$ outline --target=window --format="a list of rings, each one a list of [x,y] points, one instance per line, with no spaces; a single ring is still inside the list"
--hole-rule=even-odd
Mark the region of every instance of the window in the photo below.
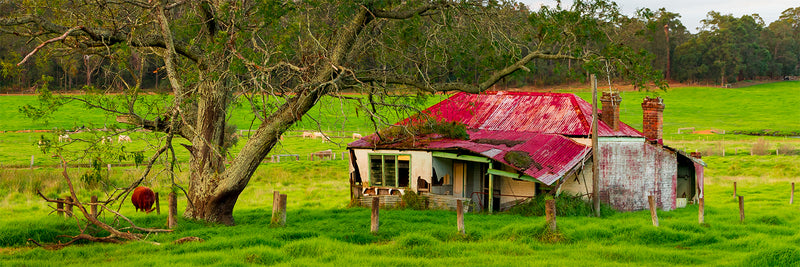
[[[373,186],[400,187],[408,187],[408,183],[410,174],[410,155],[373,154],[369,155],[370,163],[370,178]]]

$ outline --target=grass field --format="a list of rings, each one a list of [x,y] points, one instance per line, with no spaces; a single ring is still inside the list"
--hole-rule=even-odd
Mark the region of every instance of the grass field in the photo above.
[[[180,219],[175,233],[150,235],[143,241],[120,245],[84,244],[53,252],[35,248],[27,239],[49,242],[60,240],[57,236],[78,234],[74,221],[57,217],[45,203],[32,194],[39,188],[49,197],[63,196],[67,192],[58,169],[46,167],[29,169],[0,168],[0,244],[0,266],[98,265],[113,266],[153,265],[222,265],[336,266],[349,265],[382,266],[437,266],[454,264],[472,266],[574,266],[578,265],[599,266],[800,266],[800,234],[795,229],[800,222],[799,203],[789,204],[790,184],[800,179],[800,155],[774,155],[776,148],[800,145],[795,138],[716,135],[671,134],[684,127],[733,129],[769,129],[790,132],[800,128],[798,82],[787,82],[735,89],[677,88],[659,95],[665,98],[666,144],[680,148],[717,152],[722,144],[726,150],[740,150],[721,156],[707,156],[705,224],[697,224],[697,205],[668,212],[659,212],[660,227],[651,226],[649,211],[604,214],[602,218],[563,216],[558,218],[559,234],[545,232],[545,218],[506,214],[466,214],[466,236],[457,233],[454,211],[382,210],[379,234],[370,234],[370,210],[349,207],[346,160],[263,163],[241,196],[234,212],[237,226],[225,227]],[[42,133],[1,133],[0,138],[0,162],[6,166],[28,166],[31,154],[52,165],[55,161],[38,151],[34,144]],[[272,154],[301,154],[330,148],[338,152],[345,149],[341,146],[288,136]],[[288,194],[287,228],[269,228],[272,190]],[[626,91],[623,96],[622,120],[641,129],[640,100],[644,93]],[[135,213],[131,204],[125,203],[120,210],[142,227],[165,227],[166,215]],[[133,166],[119,166],[112,168],[110,182],[121,186],[136,178],[142,170]],[[327,127],[355,131],[368,124],[355,118],[333,120],[339,124]],[[164,195],[169,186],[164,174],[146,178],[144,183]],[[738,194],[744,196],[746,216],[744,223],[739,221],[738,204],[732,195],[732,184],[738,182]],[[81,200],[104,193],[102,189],[77,182]],[[750,156],[749,150],[761,138],[768,144],[767,155]],[[198,236],[206,241],[201,243],[173,244],[169,242],[185,236]],[[145,136],[134,135],[135,142],[125,149],[146,150]],[[786,97],[786,101],[742,97],[748,95]],[[75,180],[86,170],[75,168],[68,172]],[[691,109],[703,102],[701,115]],[[185,185],[185,172],[177,177]],[[181,198],[179,211],[187,205]],[[341,145],[349,139],[338,139]]]

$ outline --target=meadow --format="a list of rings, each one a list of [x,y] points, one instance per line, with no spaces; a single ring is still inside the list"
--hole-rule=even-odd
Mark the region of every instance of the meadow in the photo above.
[[[33,194],[37,188],[50,197],[63,196],[67,192],[59,171],[46,164],[27,170],[30,155],[45,157],[33,144],[41,133],[0,133],[0,163],[26,168],[1,168],[0,174],[0,255],[0,266],[100,265],[119,266],[146,265],[219,265],[338,266],[345,265],[386,266],[437,266],[455,264],[473,266],[571,266],[580,265],[603,266],[795,266],[800,264],[800,233],[794,229],[800,222],[798,203],[789,204],[790,185],[800,177],[800,159],[795,152],[775,155],[775,149],[800,145],[797,138],[732,135],[676,134],[678,128],[693,127],[700,129],[800,131],[799,82],[787,82],[734,89],[704,88],[677,88],[658,93],[665,99],[665,143],[674,147],[713,152],[722,144],[739,152],[707,156],[705,223],[699,225],[697,205],[669,212],[659,211],[660,227],[651,225],[649,211],[622,213],[608,212],[600,218],[577,216],[558,216],[558,233],[548,233],[544,217],[509,214],[465,214],[466,235],[457,233],[455,213],[450,211],[389,209],[381,210],[380,232],[370,234],[370,212],[367,208],[349,207],[347,160],[315,161],[290,161],[262,164],[239,199],[234,214],[237,225],[230,227],[179,219],[175,233],[148,235],[145,241],[122,244],[78,244],[54,252],[35,247],[28,238],[48,243],[59,240],[58,235],[74,235],[78,233],[75,221],[50,214],[51,208]],[[330,148],[344,152],[344,146],[288,136],[273,154],[301,154]],[[637,128],[641,128],[640,92],[623,92],[622,120]],[[273,189],[288,195],[287,227],[269,227]],[[128,202],[120,210],[142,227],[166,227],[166,205],[162,202],[162,214],[136,213]],[[109,174],[109,183],[122,185],[136,178],[142,169],[134,166],[115,166]],[[169,184],[164,176],[155,175],[145,180],[145,184],[166,196]],[[105,194],[101,186],[78,183],[79,198]],[[744,196],[746,217],[741,223],[732,186],[733,181],[738,183],[737,194]],[[351,126],[329,126],[333,128],[370,133],[363,121]],[[750,151],[759,140],[768,144],[766,155],[750,155]],[[174,240],[188,236],[201,237],[205,242],[170,244]],[[144,136],[134,135],[135,140],[130,149],[147,149]],[[72,168],[68,174],[75,180],[86,169]],[[786,101],[757,98],[753,95],[786,97]],[[186,182],[186,173],[181,173],[177,180]],[[342,145],[350,140],[342,138],[334,140]],[[358,121],[357,116],[337,121]],[[179,200],[179,212],[187,204]]]

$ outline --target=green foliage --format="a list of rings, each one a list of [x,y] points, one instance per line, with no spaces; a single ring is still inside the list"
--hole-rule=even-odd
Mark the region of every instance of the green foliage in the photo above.
[[[418,194],[412,190],[406,190],[405,193],[401,197],[402,202],[401,203],[401,207],[404,208],[416,210],[423,210],[427,208],[426,205],[428,200],[426,196],[423,196]]]
[[[107,177],[104,177],[102,170],[104,166],[104,162],[99,158],[93,158],[90,169],[85,172],[80,178],[83,183],[87,185],[88,188],[97,188],[101,185],[107,185]]]
[[[24,114],[29,118],[35,121],[41,121],[47,124],[59,107],[66,103],[63,99],[57,96],[53,95],[49,88],[49,83],[52,82],[53,78],[49,76],[42,76],[37,89],[38,106],[26,105],[19,107],[19,112]]]
[[[431,117],[418,115],[407,120],[405,125],[393,126],[379,132],[382,138],[381,142],[390,143],[399,142],[415,138],[436,137],[465,140],[470,138],[466,130],[466,125],[460,122],[454,121],[440,121]]]
[[[581,198],[581,196],[571,196],[564,194],[555,198],[556,202],[556,212],[557,216],[593,216],[592,205]],[[540,194],[535,197],[527,200],[510,208],[508,212],[512,214],[516,214],[526,216],[544,216],[545,212],[545,201],[553,196],[547,194]],[[614,214],[614,210],[606,205],[601,205],[601,214],[606,215]]]

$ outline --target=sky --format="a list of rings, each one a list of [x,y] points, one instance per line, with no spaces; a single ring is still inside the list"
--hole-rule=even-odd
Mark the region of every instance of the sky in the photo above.
[[[680,20],[691,33],[697,33],[698,29],[701,25],[701,20],[706,18],[707,13],[712,10],[723,14],[731,14],[735,17],[740,17],[744,15],[759,14],[763,19],[766,25],[778,19],[781,13],[788,8],[800,7],[800,1],[794,0],[678,0],[662,1],[644,0],[615,0],[623,14],[627,16],[634,16],[636,9],[645,7],[655,11],[663,7],[669,12],[677,13],[681,15]],[[556,0],[517,0],[527,5],[532,10],[538,10],[538,6],[545,5],[555,6]],[[572,0],[562,0],[562,6],[566,8],[572,5]]]

